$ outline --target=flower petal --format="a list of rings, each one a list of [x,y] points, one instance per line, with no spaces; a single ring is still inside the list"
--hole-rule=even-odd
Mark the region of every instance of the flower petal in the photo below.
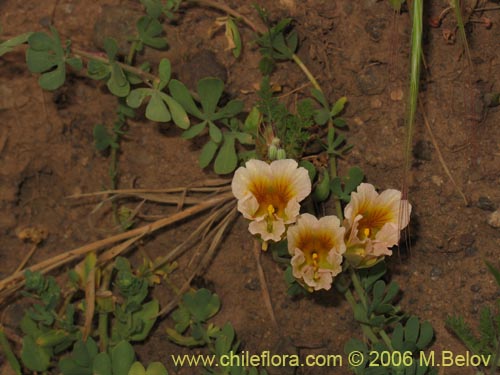
[[[264,219],[259,221],[252,221],[249,225],[249,230],[251,234],[255,235],[259,235],[263,241],[267,241],[271,240],[277,242],[281,240],[282,236],[285,232],[285,226],[282,220],[268,220]]]

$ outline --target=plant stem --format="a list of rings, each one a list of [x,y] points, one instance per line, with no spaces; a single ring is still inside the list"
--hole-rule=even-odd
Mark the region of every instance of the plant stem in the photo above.
[[[98,324],[99,346],[101,352],[103,352],[107,351],[108,346],[109,342],[108,331],[108,322],[109,318],[107,312],[101,312],[99,313]]]
[[[324,92],[313,75],[307,67],[299,57],[298,55],[294,54],[293,53],[292,58],[292,59],[304,73],[311,83],[316,89],[322,93]]]
[[[414,0],[413,4],[412,17],[413,24],[411,38],[411,56],[410,63],[411,67],[410,78],[410,93],[408,103],[408,109],[406,134],[405,159],[403,178],[402,199],[408,199],[408,189],[407,185],[408,177],[411,166],[411,152],[417,106],[419,88],[420,74],[420,67],[422,56],[422,32],[423,24],[422,20],[423,14],[423,0]]]
[[[9,342],[4,332],[4,330],[3,326],[0,326],[0,346],[8,363],[16,375],[21,375],[21,367],[19,362],[13,352]]]
[[[362,286],[356,271],[351,268],[350,269],[350,273],[352,282],[355,290],[362,304],[365,309],[367,308],[367,302],[366,300],[364,288]]]
[[[187,0],[187,3],[192,4],[196,4],[212,8],[217,9],[236,18],[240,20],[246,24],[255,32],[259,34],[262,34],[266,32],[265,28],[263,26],[257,25],[249,19],[233,9],[226,5],[210,0]]]
[[[150,73],[144,71],[138,68],[120,62],[116,62],[123,70],[136,75],[140,77],[145,81],[153,81],[158,78],[154,75]],[[71,50],[74,55],[78,57],[82,57],[87,59],[92,60],[98,61],[106,64],[110,64],[112,62],[108,58],[98,54],[92,53],[76,48],[72,48]]]
[[[377,343],[379,340],[369,325],[360,322],[360,325],[362,329],[364,335],[373,343]],[[348,288],[344,294],[351,307],[352,311],[355,311],[355,308],[357,304],[355,299],[350,289]],[[360,293],[357,297],[361,297]]]
[[[386,332],[384,330],[380,330],[379,333],[380,336],[388,348],[389,350],[394,351],[394,349],[392,346],[391,340],[390,339]]]
[[[106,311],[99,311],[98,324],[99,346],[101,352],[106,352],[108,348],[109,342],[108,330],[109,322],[109,313]],[[108,264],[105,268],[102,273],[103,274],[101,284],[99,290],[100,293],[108,291],[110,286],[113,269],[113,264]]]

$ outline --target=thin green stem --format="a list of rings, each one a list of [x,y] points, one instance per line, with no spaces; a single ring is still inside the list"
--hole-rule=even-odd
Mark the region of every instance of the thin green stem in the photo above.
[[[334,155],[329,155],[330,174],[331,178],[333,178],[337,177],[337,166],[336,159]],[[334,200],[336,212],[337,216],[342,223],[343,220],[343,214],[340,199],[336,196],[333,197]]]
[[[379,340],[369,325],[362,323],[360,323],[363,334],[373,343],[377,343]],[[344,294],[346,299],[350,305],[352,310],[353,311],[354,311],[357,304],[355,299],[350,289],[348,288]],[[359,293],[357,297],[360,297]]]
[[[408,109],[406,134],[405,157],[403,184],[403,199],[407,199],[407,182],[411,165],[411,152],[418,98],[420,77],[420,70],[422,55],[422,35],[423,23],[422,19],[423,15],[423,0],[413,0],[412,18],[413,24],[411,38],[411,56],[410,63],[411,67],[410,74],[410,92],[408,104]]]
[[[384,330],[380,330],[379,333],[380,336],[388,348],[389,350],[394,351],[394,349],[392,346],[391,340],[390,339],[386,332]]]
[[[17,375],[21,375],[21,367],[19,362],[13,352],[10,344],[5,334],[4,329],[1,325],[0,327],[0,346],[7,361],[12,369],[15,373]]]
[[[108,328],[109,322],[109,313],[105,312],[101,312],[99,313],[98,324],[99,346],[101,352],[106,352],[109,344]]]
[[[323,91],[321,87],[313,75],[307,67],[298,56],[299,55],[293,54],[292,59],[298,66],[303,72],[309,80],[314,87],[322,93],[323,93]]]
[[[361,282],[356,272],[356,271],[351,268],[350,269],[350,274],[353,285],[356,292],[361,302],[365,309],[367,307],[367,303],[364,289],[361,284]]]
[[[98,322],[99,347],[101,352],[106,352],[108,348],[109,342],[108,327],[109,329],[109,313],[106,311],[99,311]],[[108,291],[111,283],[111,278],[113,271],[113,264],[108,264],[105,268],[102,273],[102,277],[101,284],[99,290],[100,293]]]

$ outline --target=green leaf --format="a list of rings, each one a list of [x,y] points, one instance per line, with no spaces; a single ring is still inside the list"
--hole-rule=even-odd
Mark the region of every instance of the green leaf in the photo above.
[[[404,337],[404,331],[402,326],[399,322],[394,329],[393,334],[392,332],[391,342],[394,349],[399,351],[402,350],[403,346]]]
[[[147,370],[146,375],[168,375],[168,373],[163,364],[159,362],[153,362],[149,364]]]
[[[200,166],[202,169],[208,166],[212,160],[215,155],[216,152],[219,147],[220,146],[211,140],[206,143],[201,152],[199,158],[199,162]]]
[[[357,188],[359,184],[363,181],[364,175],[363,171],[358,167],[351,167],[348,172],[348,176],[344,181],[344,193],[349,194]]]
[[[203,115],[196,105],[189,91],[185,85],[181,82],[174,79],[169,82],[169,90],[172,96],[177,102],[181,104],[184,109],[190,114],[197,117],[197,118],[204,119]]]
[[[319,125],[324,125],[328,122],[330,118],[330,114],[329,111],[323,108],[316,110],[314,116],[314,121]]]
[[[169,96],[161,92],[161,97],[167,104],[174,122],[179,128],[184,129],[188,129],[190,125],[190,121],[188,115],[184,109],[176,100]]]
[[[108,132],[108,131],[105,126],[101,124],[97,124],[94,128],[93,133],[94,138],[95,146],[98,151],[102,151],[106,149],[112,145],[113,143],[113,138]]]
[[[385,297],[383,298],[382,302],[385,303],[389,303],[392,301],[399,291],[399,287],[397,283],[393,282],[391,282],[388,286]]]
[[[205,128],[208,122],[204,121],[200,123],[192,126],[187,130],[182,133],[182,138],[187,139],[191,139],[200,134]]]
[[[51,351],[47,348],[43,348],[37,345],[32,337],[26,335],[23,339],[22,344],[21,359],[23,363],[29,370],[42,372],[47,370],[50,364]]]
[[[208,122],[209,126],[209,134],[212,141],[216,143],[220,143],[222,140],[222,134],[221,130],[212,122],[210,121]]]
[[[333,117],[340,113],[344,108],[345,104],[347,101],[347,97],[341,97],[341,98],[337,100],[337,101],[333,106],[330,112],[331,117]]]
[[[219,357],[226,354],[230,352],[232,347],[232,344],[235,338],[235,333],[234,329],[230,323],[226,323],[219,333],[217,335],[215,342],[215,354]]]
[[[26,55],[26,59],[29,70],[35,73],[45,73],[40,77],[39,82],[43,89],[53,90],[59,87],[64,83],[65,77],[65,53],[62,47],[60,38],[56,30],[51,28],[52,37],[45,33],[39,32],[31,34],[28,39],[29,46]]]
[[[248,133],[251,133],[256,134],[258,130],[261,120],[261,114],[257,106],[254,106],[249,113],[246,118],[244,123],[243,130]]]
[[[119,97],[124,97],[128,95],[130,91],[130,85],[126,78],[126,77],[121,67],[116,63],[111,64],[111,75],[107,83],[108,88],[111,93]]]
[[[327,100],[323,93],[319,90],[315,88],[311,88],[311,93],[313,96],[325,109],[329,107],[328,101]]]
[[[157,91],[151,91],[151,97],[148,104],[146,108],[146,112],[145,114],[147,119],[157,122],[167,122],[171,120],[171,116],[168,110],[166,105]]]
[[[39,84],[43,89],[51,91],[55,90],[64,84],[66,75],[66,70],[64,64],[60,64],[55,70],[48,72],[42,74],[39,79]]]
[[[33,73],[40,73],[48,70],[53,68],[53,67],[58,65],[58,62],[55,56],[49,55],[47,51],[37,51],[30,48],[26,51],[26,58],[28,69]]]
[[[140,107],[146,97],[151,94],[152,90],[151,89],[143,88],[139,88],[131,91],[127,97],[126,100],[127,105],[132,108],[136,108]]]
[[[168,45],[165,39],[159,36],[163,33],[163,29],[161,23],[155,18],[148,16],[142,16],[137,23],[137,29],[139,34],[139,38],[144,44],[157,49],[163,49]]]
[[[133,325],[141,327],[141,331],[137,332],[130,336],[130,340],[139,341],[145,340],[155,323],[159,310],[159,304],[158,300],[154,299],[144,304],[143,303],[141,310],[133,313],[132,317]],[[139,320],[141,324],[137,324]]]
[[[422,350],[428,346],[431,342],[434,336],[434,332],[432,326],[428,321],[425,321],[421,324],[420,329],[420,334],[416,344],[417,344],[417,349]]]
[[[313,199],[317,202],[321,202],[325,201],[328,197],[330,193],[330,179],[329,174],[327,169],[325,169],[323,173],[322,178],[318,183],[315,188],[313,194]]]
[[[197,89],[200,99],[201,104],[204,111],[207,115],[211,115],[215,113],[217,105],[223,92],[224,88],[224,83],[219,79],[210,77],[201,79],[198,83]]]
[[[169,60],[164,58],[160,61],[159,68],[159,75],[160,79],[163,83],[162,87],[159,87],[159,90],[162,90],[169,81],[171,76],[171,65]]]
[[[214,171],[218,174],[228,174],[232,172],[236,169],[238,161],[235,146],[235,140],[234,136],[226,133],[224,135],[224,142],[221,147],[215,161],[214,166]]]
[[[91,60],[88,62],[87,69],[87,75],[91,78],[96,80],[100,80],[105,78],[109,76],[110,72],[110,66],[106,64],[96,60]]]
[[[226,24],[226,37],[233,41],[234,45],[234,47],[232,50],[234,57],[237,58],[240,56],[242,49],[242,43],[240,34],[238,28],[235,23],[231,17],[228,17]]]
[[[344,119],[340,118],[335,118],[333,121],[334,126],[338,128],[345,128],[347,125],[346,121]]]
[[[111,358],[113,373],[113,375],[127,375],[131,367],[135,360],[135,353],[133,348],[128,341],[123,340],[118,343],[111,351]]]
[[[406,323],[405,328],[405,341],[416,343],[419,335],[420,325],[417,317],[413,316],[411,316]]]
[[[143,365],[139,362],[134,362],[136,363],[133,363],[128,373],[128,375],[146,375],[146,371]]]
[[[28,37],[28,41],[30,46],[33,50],[40,51],[45,51],[49,50],[54,47],[53,46],[54,42],[52,38],[47,34],[44,32],[36,32],[32,34]]]
[[[92,371],[92,375],[111,375],[112,373],[112,368],[111,359],[107,353],[103,352],[102,352],[98,354],[97,354],[93,361]]]
[[[185,307],[181,306],[175,310],[172,314],[172,318],[176,323],[174,327],[177,332],[181,334],[184,333],[189,326],[190,322],[190,313]]]
[[[19,45],[26,43],[31,35],[34,33],[30,32],[26,32],[28,33],[21,34],[17,36],[5,41],[0,44],[0,57],[9,52],[14,48]]]
[[[242,101],[238,100],[231,100],[226,106],[221,109],[215,114],[210,118],[213,120],[217,120],[222,118],[226,118],[233,117],[240,113],[242,111],[244,107],[244,103]]]
[[[310,162],[306,160],[302,160],[299,162],[299,166],[305,168],[308,172],[311,182],[313,182],[316,176],[317,172],[315,166]]]
[[[406,0],[389,0],[389,2],[394,11],[399,12],[401,10],[401,6],[404,2]]]
[[[112,38],[107,37],[104,41],[104,49],[109,59],[109,60],[114,61],[118,53],[119,49],[117,42]]]
[[[255,143],[253,138],[251,134],[240,132],[232,132],[232,133],[237,140],[242,144],[247,145],[254,145]]]
[[[183,297],[183,302],[184,306],[188,309],[193,318],[194,322],[203,322],[210,318],[218,312],[220,308],[220,299],[216,294],[212,294],[209,290],[203,288],[196,291],[187,293]]]
[[[82,69],[83,69],[83,63],[81,59],[77,57],[74,57],[66,59],[66,63],[76,70],[79,71]]]

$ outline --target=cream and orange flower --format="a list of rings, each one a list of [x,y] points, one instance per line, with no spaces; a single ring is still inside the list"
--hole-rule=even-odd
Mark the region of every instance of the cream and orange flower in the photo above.
[[[238,209],[244,217],[250,220],[249,230],[252,234],[259,235],[265,244],[269,240],[280,241],[286,230],[286,225],[294,223],[298,217],[300,208],[299,203],[311,193],[311,184],[307,169],[298,166],[297,161],[290,159],[277,160],[269,164],[263,161],[253,159],[246,162],[245,167],[238,168],[233,176],[232,187],[233,193],[238,200]]]
[[[346,249],[344,241],[345,228],[340,226],[340,220],[335,216],[328,216],[318,219],[312,215],[308,214],[302,214],[295,225],[290,227],[287,232],[288,246],[289,253],[292,257],[291,261],[293,276],[306,286],[308,289],[319,290],[321,289],[330,290],[334,277],[342,271],[342,255]]]
[[[363,183],[358,186],[357,191],[351,194],[351,201],[345,208],[344,212],[345,216],[344,225],[346,229],[346,241],[347,249],[344,255],[353,266],[359,268],[370,267],[387,255],[392,255],[390,248],[399,242],[400,231],[408,225],[411,211],[411,206],[407,200],[402,200],[401,192],[393,189],[386,190],[378,194],[372,184]]]

